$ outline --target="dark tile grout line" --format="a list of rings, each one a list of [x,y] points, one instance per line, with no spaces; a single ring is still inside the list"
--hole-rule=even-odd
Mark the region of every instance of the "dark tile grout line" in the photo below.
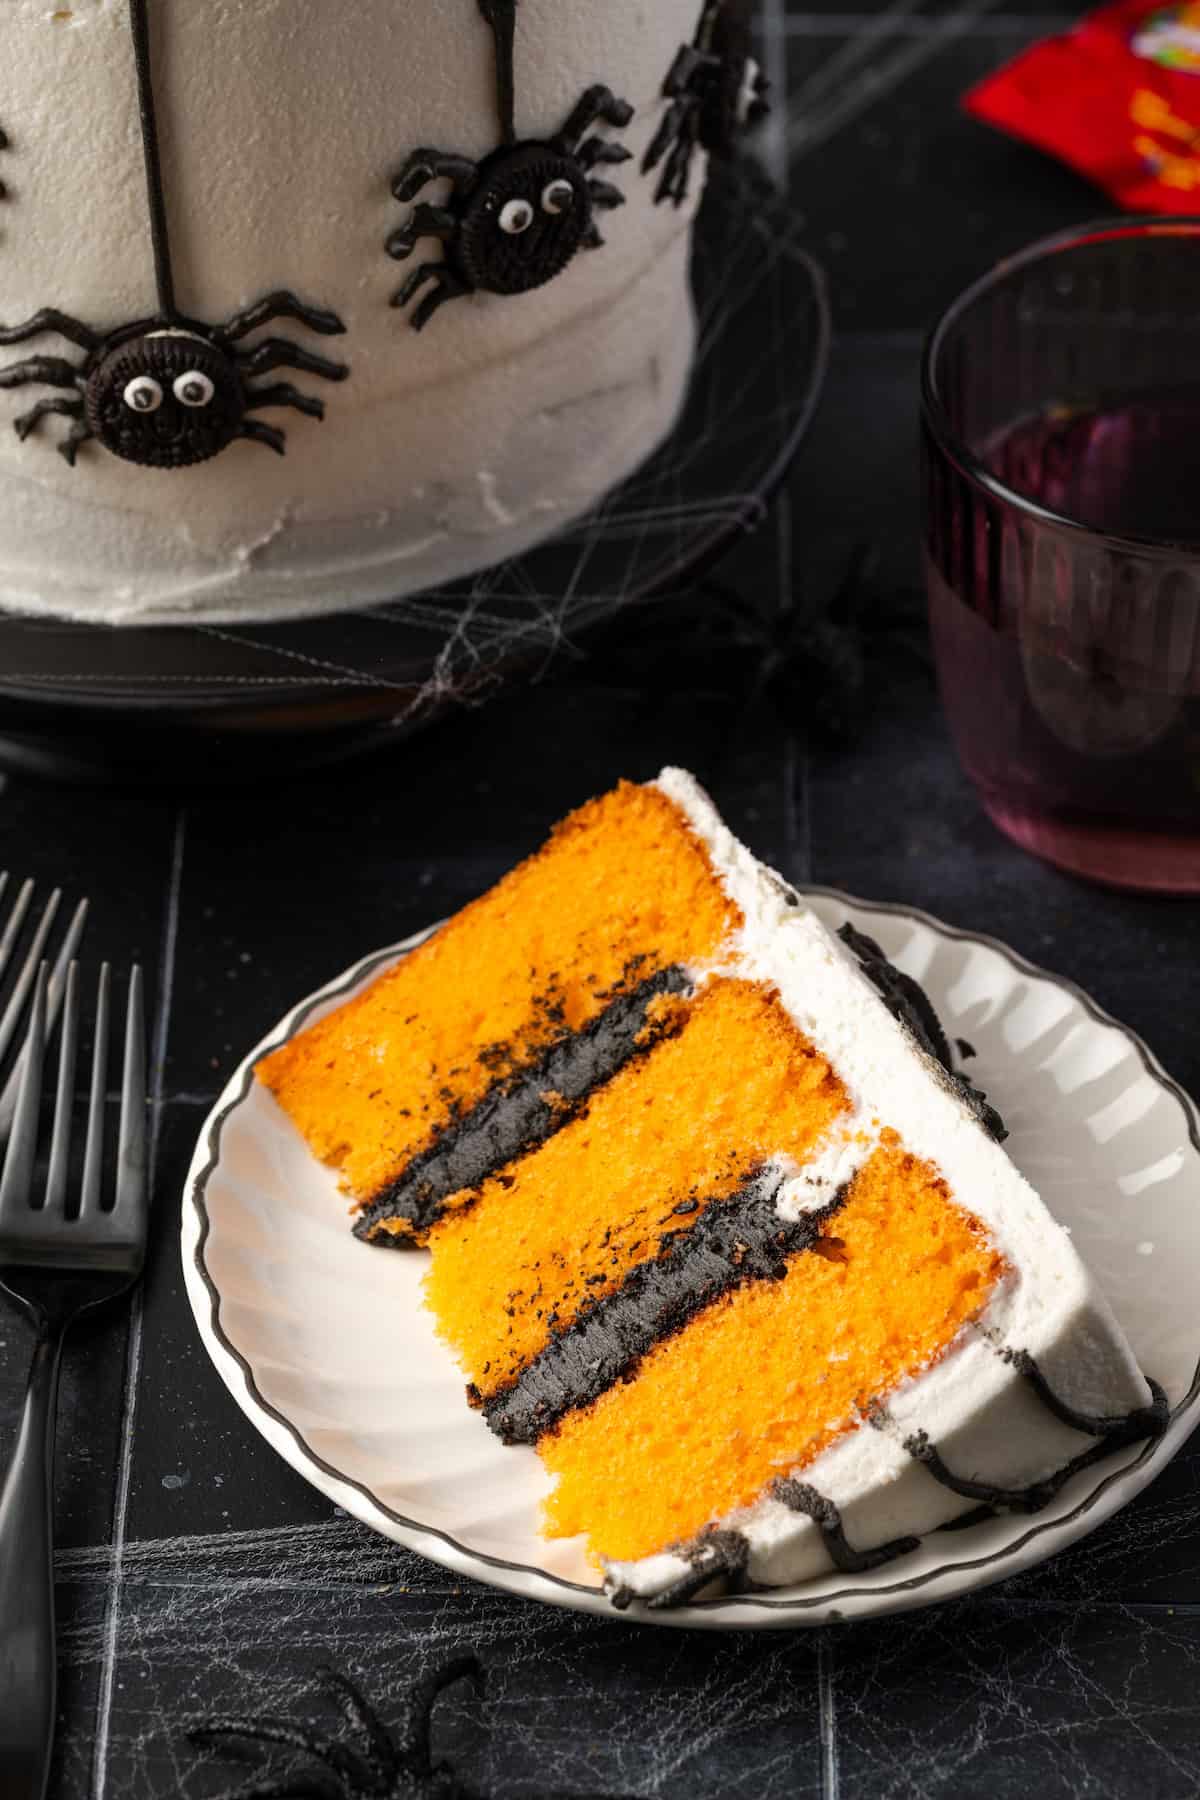
[[[824,1800],[838,1800],[840,1788],[835,1680],[835,1653],[832,1635],[825,1629],[820,1629],[817,1638],[817,1674],[819,1709],[818,1719],[821,1760],[821,1792]]]
[[[113,1565],[103,1633],[92,1774],[92,1800],[104,1800],[107,1787],[107,1765],[121,1614],[125,1536],[131,1480],[138,1390],[140,1380],[144,1322],[143,1285],[134,1289],[127,1341],[125,1375],[119,1430],[119,1459],[111,1533]],[[162,930],[160,973],[151,1046],[150,1117],[148,1176],[150,1196],[155,1199],[163,1110],[163,1083],[174,983],[187,812],[182,808],[176,813]]]

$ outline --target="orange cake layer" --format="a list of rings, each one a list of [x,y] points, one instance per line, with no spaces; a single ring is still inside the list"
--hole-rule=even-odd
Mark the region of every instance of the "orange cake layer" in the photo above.
[[[712,873],[706,854],[676,806],[656,788],[626,784],[581,808],[559,825],[545,846],[357,997],[261,1060],[257,1071],[322,1161],[339,1169],[347,1192],[364,1205],[507,1075],[535,1061],[550,1042],[598,1017],[615,994],[631,988],[657,969],[712,961],[741,918]]]
[[[580,1313],[620,1287],[632,1268],[658,1256],[664,1234],[690,1231],[710,1203],[737,1190],[769,1157],[785,1155],[801,1165],[847,1104],[843,1088],[767,988],[744,980],[715,978],[686,1006],[679,1032],[613,1078],[591,1098],[586,1111],[539,1149],[458,1202],[430,1235],[434,1256],[425,1291],[441,1332],[484,1398],[500,1389]]]
[[[538,1447],[557,1484],[547,1508],[551,1536],[582,1534],[607,1558],[634,1559],[691,1538],[712,1521],[754,1501],[776,1477],[804,1466],[856,1421],[859,1409],[938,1360],[965,1323],[980,1314],[1005,1265],[974,1219],[952,1202],[936,1173],[892,1143],[879,1149],[860,1170],[818,1249],[795,1254],[783,1280],[753,1283],[725,1297],[645,1355],[632,1381],[611,1387],[585,1411],[571,1414]]]

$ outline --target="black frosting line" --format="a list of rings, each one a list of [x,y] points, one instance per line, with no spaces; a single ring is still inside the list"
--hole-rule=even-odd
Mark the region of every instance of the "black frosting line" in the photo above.
[[[687,1571],[666,1588],[654,1595],[645,1597],[645,1602],[651,1610],[664,1610],[688,1603],[703,1589],[718,1579],[723,1579],[728,1592],[737,1593],[746,1585],[746,1571],[750,1547],[740,1531],[710,1529],[677,1552],[689,1565]],[[639,1596],[628,1586],[620,1585],[611,1591],[610,1598],[615,1609],[624,1611]]]
[[[948,1039],[928,995],[916,980],[900,971],[889,961],[876,941],[846,922],[837,934],[854,955],[890,1012],[908,1028],[926,1054],[941,1065],[950,1083],[969,1107],[982,1127],[998,1143],[1009,1135],[1001,1115],[988,1101],[983,1091],[970,1082],[956,1066]]]
[[[473,1188],[527,1152],[540,1146],[579,1113],[591,1095],[633,1060],[644,1055],[674,1027],[672,1021],[654,1022],[647,1017],[652,1002],[661,995],[690,993],[692,980],[682,966],[674,965],[656,972],[627,993],[621,994],[581,1030],[558,1038],[534,1065],[498,1082],[477,1104],[448,1125],[361,1214],[353,1227],[359,1238],[403,1249],[412,1240],[380,1229],[385,1221],[402,1218],[421,1234],[435,1223],[450,1195]]]
[[[1088,1415],[1068,1406],[1054,1392],[1029,1353],[994,1346],[1028,1381],[1039,1400],[1058,1420],[1099,1440],[1042,1480],[1015,1490],[955,1475],[923,1430],[902,1437],[882,1402],[871,1402],[865,1410],[866,1423],[900,1441],[905,1452],[945,1489],[977,1503],[969,1512],[938,1529],[959,1531],[1001,1513],[1031,1514],[1044,1509],[1075,1475],[1101,1461],[1117,1449],[1140,1438],[1160,1435],[1169,1421],[1168,1404],[1162,1386],[1147,1376],[1153,1403],[1120,1416]],[[859,1553],[846,1543],[838,1507],[810,1485],[787,1477],[774,1483],[767,1494],[816,1520],[832,1564],[843,1573],[862,1573],[916,1550],[921,1539],[905,1537]],[[646,1603],[660,1609],[689,1603],[700,1589],[729,1569],[733,1578],[732,1593],[744,1586],[749,1547],[740,1533],[711,1528],[691,1545],[670,1548],[690,1563],[688,1573]],[[613,1606],[627,1607],[636,1596],[626,1585],[611,1594]],[[745,1546],[739,1562],[729,1546],[733,1538]],[[701,1563],[698,1554],[708,1544],[720,1546]]]
[[[1026,1379],[1040,1403],[1063,1424],[1098,1441],[1043,1479],[1015,1489],[955,1474],[946,1464],[936,1445],[922,1429],[903,1437],[883,1404],[873,1403],[866,1412],[870,1424],[899,1440],[906,1453],[940,1485],[992,1513],[1034,1513],[1043,1509],[1077,1472],[1104,1458],[1118,1448],[1141,1439],[1161,1435],[1169,1419],[1165,1393],[1156,1381],[1147,1377],[1153,1402],[1123,1415],[1092,1415],[1074,1409],[1056,1395],[1031,1354],[996,1344],[997,1353]]]
[[[1086,1413],[1073,1408],[1053,1390],[1036,1361],[1027,1351],[998,1347],[998,1353],[1025,1377],[1044,1406],[1062,1423],[1088,1435],[1103,1439],[1110,1450],[1146,1437],[1162,1435],[1168,1421],[1169,1410],[1165,1392],[1153,1378],[1146,1377],[1152,1396],[1151,1404],[1132,1410],[1126,1415],[1107,1416]]]
[[[645,1355],[659,1343],[682,1330],[700,1313],[745,1284],[784,1278],[790,1257],[812,1248],[845,1199],[845,1188],[828,1205],[793,1222],[780,1219],[772,1206],[782,1178],[759,1170],[734,1196],[711,1201],[691,1228],[665,1234],[659,1256],[632,1269],[617,1289],[581,1313],[532,1360],[506,1389],[482,1402],[487,1423],[507,1443],[534,1443],[570,1413],[590,1405],[617,1383],[630,1378]]]
[[[153,79],[147,0],[130,0],[130,28],[133,48],[151,242],[160,315],[165,320],[174,320],[177,316],[173,269]]]
[[[845,1573],[866,1573],[918,1548],[920,1539],[911,1536],[899,1538],[867,1550],[857,1550],[847,1542],[840,1511],[834,1502],[810,1485],[790,1478],[775,1481],[769,1492],[771,1496],[795,1512],[811,1518],[820,1530],[825,1548],[835,1567]]]
[[[497,96],[502,142],[512,146],[517,140],[515,121],[515,33],[517,0],[479,0],[480,11],[492,32],[495,41]]]

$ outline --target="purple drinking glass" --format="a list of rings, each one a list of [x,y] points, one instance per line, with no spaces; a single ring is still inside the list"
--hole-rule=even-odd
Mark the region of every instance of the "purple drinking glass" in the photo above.
[[[1072,872],[1118,887],[1200,894],[1200,219],[1103,223],[1045,240],[999,266],[954,302],[932,333],[923,368],[924,547],[933,638],[943,701],[961,761],[994,822],[1023,847]]]

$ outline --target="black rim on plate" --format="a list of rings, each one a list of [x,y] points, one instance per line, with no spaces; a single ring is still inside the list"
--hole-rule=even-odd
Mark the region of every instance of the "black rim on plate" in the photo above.
[[[254,1085],[254,1061],[293,1036],[314,1010],[350,991],[373,973],[421,945],[440,927],[436,925],[404,943],[369,956],[330,987],[300,1003],[247,1063],[236,1095],[217,1112],[207,1128],[207,1160],[192,1181],[189,1196],[200,1223],[193,1261],[207,1293],[211,1334],[239,1368],[251,1405],[285,1430],[310,1468],[360,1495],[377,1512],[402,1529],[442,1543],[473,1562],[593,1599],[603,1592],[598,1587],[575,1582],[534,1565],[495,1556],[469,1546],[446,1531],[389,1508],[369,1487],[335,1467],[314,1450],[297,1426],[262,1394],[249,1361],[227,1334],[221,1320],[221,1295],[205,1261],[211,1228],[206,1189],[220,1162],[222,1132],[230,1117],[244,1105]],[[668,1625],[686,1623],[689,1612],[711,1613],[746,1607],[771,1612],[827,1611],[866,1592],[874,1596],[910,1594],[948,1576],[994,1567],[996,1580],[1004,1577],[1004,1566],[1035,1539],[1087,1515],[1114,1484],[1160,1457],[1165,1435],[1146,1440],[1136,1456],[1111,1468],[1120,1451],[1095,1466],[1108,1473],[1067,1512],[1035,1523],[1016,1540],[985,1556],[945,1562],[923,1574],[877,1584],[865,1577],[823,1595],[753,1592],[692,1602],[665,1615],[638,1608],[611,1617]],[[1080,986],[1032,963],[992,936],[951,927],[922,910],[896,903],[867,901],[828,887],[809,885],[802,893],[826,899],[850,911],[894,916],[916,921],[947,941],[979,944],[1001,956],[1016,972],[1050,984],[1071,995],[1093,1021],[1120,1034],[1131,1045],[1148,1076],[1179,1104],[1193,1149],[1200,1155],[1200,1115],[1184,1091],[1170,1078],[1141,1038],[1098,1006]],[[1200,1396],[1200,1353],[1188,1391],[1169,1413],[1168,1429]]]

